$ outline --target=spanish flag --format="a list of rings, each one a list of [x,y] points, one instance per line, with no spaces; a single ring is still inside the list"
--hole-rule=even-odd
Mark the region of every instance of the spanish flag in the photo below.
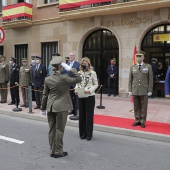
[[[59,0],[59,8],[61,9],[65,9],[74,8],[86,5],[101,3],[107,2],[111,2],[111,1],[113,2],[114,0]]]
[[[24,2],[22,3],[20,3],[7,6],[4,6],[2,12],[2,17],[3,21],[5,21],[11,19],[22,17],[26,17],[30,19],[32,19],[32,5]]]

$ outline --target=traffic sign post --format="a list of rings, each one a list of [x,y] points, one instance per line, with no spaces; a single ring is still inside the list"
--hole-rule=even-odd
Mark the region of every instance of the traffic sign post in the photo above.
[[[2,43],[3,42],[5,38],[5,34],[4,30],[0,27],[0,43]]]

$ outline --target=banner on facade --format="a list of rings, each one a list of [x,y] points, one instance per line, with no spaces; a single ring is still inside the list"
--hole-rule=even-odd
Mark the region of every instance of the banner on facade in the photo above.
[[[154,35],[153,36],[153,42],[167,41],[169,41],[170,39],[170,34],[156,34]]]
[[[13,4],[15,5],[4,6],[2,12],[2,17],[3,21],[16,18],[22,17],[26,17],[32,19],[32,5],[24,2],[23,3]]]
[[[61,9],[65,9],[74,8],[86,5],[101,3],[107,2],[111,2],[111,1],[113,2],[114,0],[59,0],[59,8]]]

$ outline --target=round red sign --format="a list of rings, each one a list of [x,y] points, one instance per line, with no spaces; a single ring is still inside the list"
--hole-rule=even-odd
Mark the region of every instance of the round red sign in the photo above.
[[[0,43],[2,43],[3,42],[5,38],[5,34],[4,30],[0,27]]]

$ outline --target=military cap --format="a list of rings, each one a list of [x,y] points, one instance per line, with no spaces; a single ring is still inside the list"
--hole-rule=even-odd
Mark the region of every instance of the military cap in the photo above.
[[[12,61],[16,62],[17,58],[12,57],[11,56],[10,61]]]
[[[55,53],[51,56],[62,56],[58,53]]]
[[[35,56],[35,59],[41,59],[41,57],[39,56]]]
[[[22,58],[22,61],[28,61],[28,58]]]
[[[31,59],[34,60],[36,56],[31,56]]]
[[[50,62],[51,65],[57,65],[62,63],[63,59],[63,57],[61,56],[57,56],[53,58]]]
[[[0,58],[7,58],[5,56],[1,55],[0,54]]]
[[[153,62],[157,62],[157,59],[156,58],[152,58],[151,61]]]
[[[136,52],[136,56],[142,56],[147,54],[143,51],[140,50]]]
[[[71,59],[69,57],[65,57],[65,60],[68,61]]]

